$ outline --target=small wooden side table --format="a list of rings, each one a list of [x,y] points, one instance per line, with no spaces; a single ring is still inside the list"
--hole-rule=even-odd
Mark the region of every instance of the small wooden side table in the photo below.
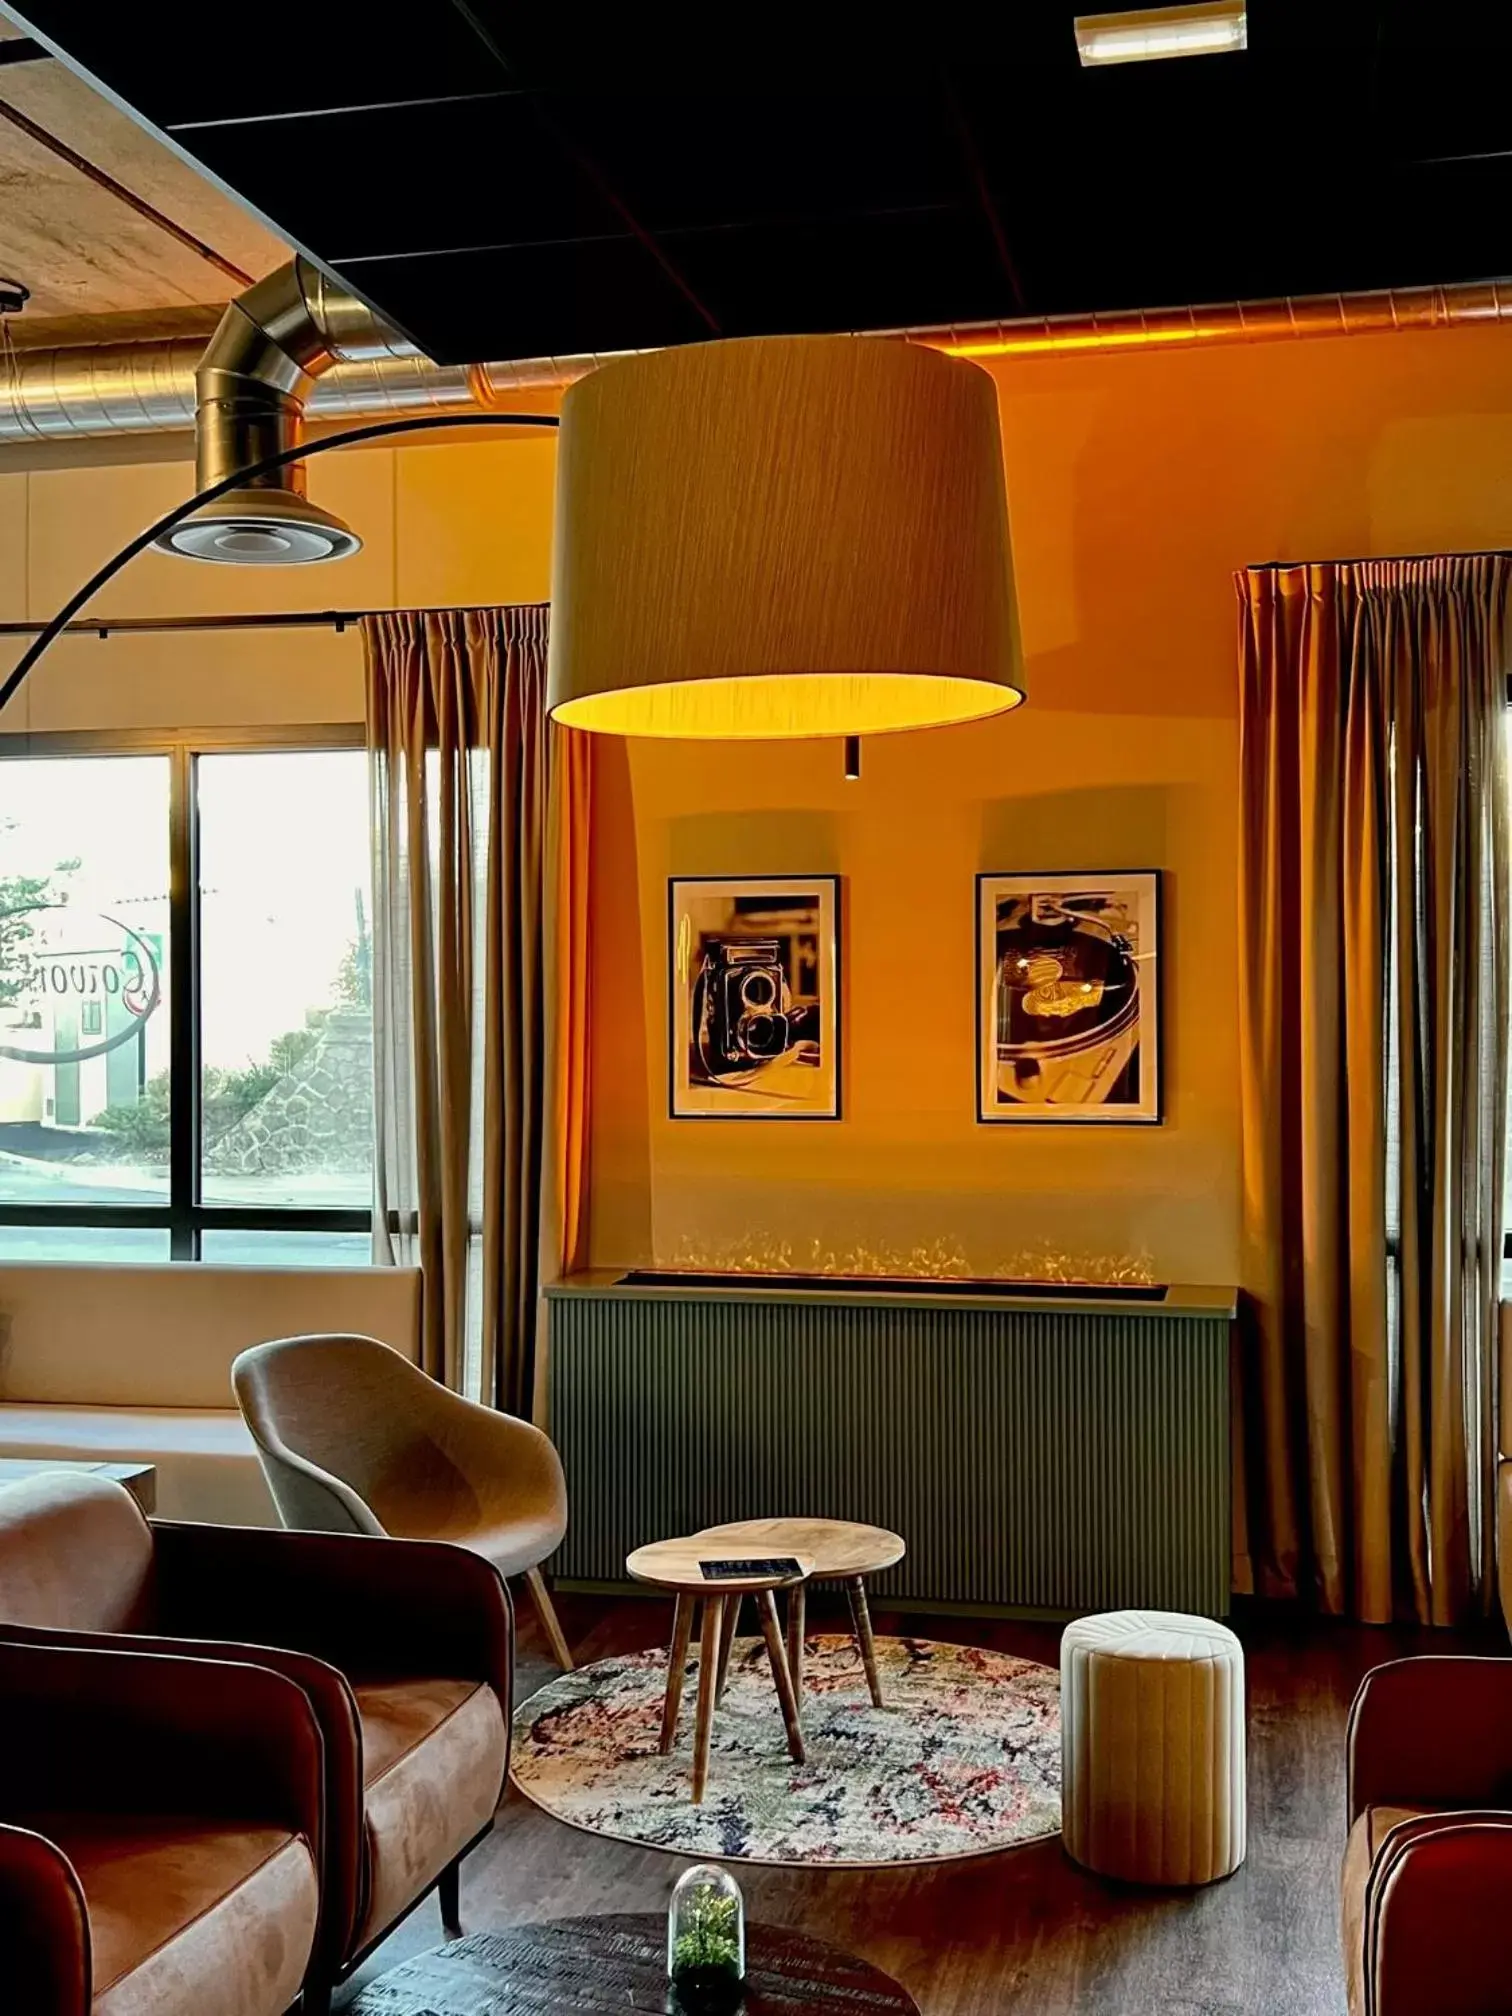
[[[687,1538],[659,1542],[638,1549],[627,1558],[626,1569],[633,1578],[673,1593],[676,1599],[660,1745],[662,1754],[670,1753],[675,1740],[695,1608],[702,1603],[698,1699],[691,1802],[701,1804],[707,1780],[714,1713],[728,1666],[736,1619],[745,1595],[756,1597],[761,1628],[787,1732],[790,1753],[796,1762],[804,1762],[797,1698],[784,1649],[773,1591],[801,1584],[811,1570],[808,1559],[797,1554],[797,1574],[764,1574],[743,1578],[711,1580],[703,1576],[702,1563],[749,1551]],[[769,1558],[775,1550],[763,1546],[762,1557]]]
[[[400,1965],[364,1989],[351,2007],[351,2016],[520,2016],[661,2016],[682,2008],[666,1979],[666,1919],[647,1916],[603,1916],[527,1924],[496,1933],[475,1934]],[[859,1958],[816,1938],[753,1922],[747,1929],[747,1981],[741,2016],[810,2016],[810,2012],[845,2010],[851,2016],[919,2016],[918,2004],[896,1980]]]
[[[864,1578],[895,1565],[907,1552],[903,1538],[886,1529],[848,1521],[773,1517],[706,1528],[694,1537],[699,1546],[717,1544],[735,1553],[800,1555],[813,1562],[808,1579],[792,1588],[788,1598],[787,1638],[788,1662],[801,1709],[803,1679],[807,1581],[835,1580],[845,1584],[856,1641],[862,1658],[872,1702],[879,1709],[884,1705]]]

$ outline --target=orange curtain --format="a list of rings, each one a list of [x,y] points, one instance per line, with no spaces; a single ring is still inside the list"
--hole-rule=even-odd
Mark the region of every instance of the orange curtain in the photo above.
[[[364,619],[374,852],[374,1000],[377,1154],[375,1258],[424,1267],[423,1368],[452,1388],[524,1416],[535,1402],[542,1257],[569,1234],[574,1255],[586,1242],[586,874],[589,776],[585,756],[549,729],[545,708],[548,611],[528,607],[381,613]],[[554,1199],[570,1199],[570,1218],[553,1234]]]
[[[547,1024],[553,1106],[551,1187],[544,1264],[554,1276],[565,1275],[588,1266],[589,1097],[590,1093],[589,1006],[589,866],[593,735],[552,726],[551,903],[550,1011]]]
[[[1496,1342],[1506,1144],[1508,1012],[1506,691],[1512,561],[1496,555],[1255,569],[1239,576],[1242,779],[1240,976],[1246,1323],[1241,1343],[1242,1489],[1236,1506],[1238,1587],[1309,1600],[1330,1613],[1449,1624],[1486,1611],[1493,1601]]]

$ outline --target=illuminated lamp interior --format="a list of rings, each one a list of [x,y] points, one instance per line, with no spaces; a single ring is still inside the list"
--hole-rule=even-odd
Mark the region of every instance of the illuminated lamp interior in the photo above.
[[[626,736],[687,739],[791,739],[883,734],[980,720],[1018,706],[1025,697],[1020,690],[987,680],[891,672],[847,676],[832,674],[776,674],[677,682],[605,691],[558,703],[553,717],[564,726]]]

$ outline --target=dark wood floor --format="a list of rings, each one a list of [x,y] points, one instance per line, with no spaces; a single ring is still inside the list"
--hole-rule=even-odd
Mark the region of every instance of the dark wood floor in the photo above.
[[[909,1986],[925,2016],[1144,2016],[1340,2016],[1344,2003],[1337,1927],[1337,1870],[1343,1835],[1344,1721],[1358,1680],[1375,1663],[1413,1651],[1503,1650],[1504,1640],[1296,1623],[1254,1615],[1236,1622],[1246,1646],[1249,1687],[1250,1856],[1236,1877],[1201,1892],[1155,1895],[1121,1890],[1074,1869],[1055,1840],[954,1865],[849,1872],[751,1867],[740,1871],[751,1915],[821,1935],[863,1954]],[[470,1931],[566,1914],[660,1911],[683,1862],[665,1854],[600,1840],[567,1828],[512,1793],[492,1837],[470,1859],[463,1876],[463,1918]],[[575,1599],[563,1603],[564,1624],[581,1661],[664,1642],[669,1619],[660,1604]],[[978,1643],[1055,1663],[1059,1627],[878,1616],[878,1628]],[[432,1900],[379,1951],[361,1979],[440,1941],[439,1920]],[[517,1687],[522,1701],[554,1671],[523,1603]]]

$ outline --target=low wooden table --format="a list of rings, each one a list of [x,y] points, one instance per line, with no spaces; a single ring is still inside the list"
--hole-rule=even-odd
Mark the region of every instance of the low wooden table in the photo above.
[[[705,1529],[693,1538],[703,1547],[716,1542],[738,1553],[798,1554],[812,1561],[808,1581],[840,1580],[847,1590],[855,1635],[874,1706],[884,1707],[864,1578],[895,1565],[907,1552],[903,1538],[885,1529],[849,1521],[775,1518],[740,1522]],[[791,1588],[788,1599],[787,1640],[789,1666],[801,1708],[806,1624],[806,1581]]]
[[[605,1916],[546,1922],[465,1938],[401,1965],[360,1992],[348,2016],[502,2016],[594,2016],[594,2012],[615,2012],[615,2016],[674,2016],[681,2008],[666,1979],[666,1926],[662,1917]],[[806,2016],[815,2009],[843,2009],[853,2016],[919,2016],[918,2004],[897,1982],[860,1959],[814,1938],[754,1923],[747,1932],[747,1989],[740,2016]]]
[[[773,1591],[803,1583],[811,1564],[799,1554],[797,1575],[770,1574],[712,1581],[703,1576],[701,1563],[729,1557],[730,1547],[677,1538],[642,1547],[627,1557],[626,1570],[633,1578],[674,1593],[676,1601],[660,1746],[663,1755],[671,1751],[675,1740],[695,1608],[702,1603],[698,1702],[692,1785],[692,1803],[701,1804],[707,1780],[714,1711],[724,1687],[737,1618],[745,1595],[755,1595],[764,1639],[786,1727],[790,1753],[796,1762],[805,1761],[796,1694],[785,1654]],[[763,1546],[762,1556],[771,1556],[773,1549]]]
[[[74,1472],[101,1475],[120,1483],[131,1493],[145,1514],[152,1515],[156,1508],[157,1473],[154,1464],[139,1462],[120,1462],[39,1458],[0,1458],[0,1486],[24,1481],[52,1472]]]

